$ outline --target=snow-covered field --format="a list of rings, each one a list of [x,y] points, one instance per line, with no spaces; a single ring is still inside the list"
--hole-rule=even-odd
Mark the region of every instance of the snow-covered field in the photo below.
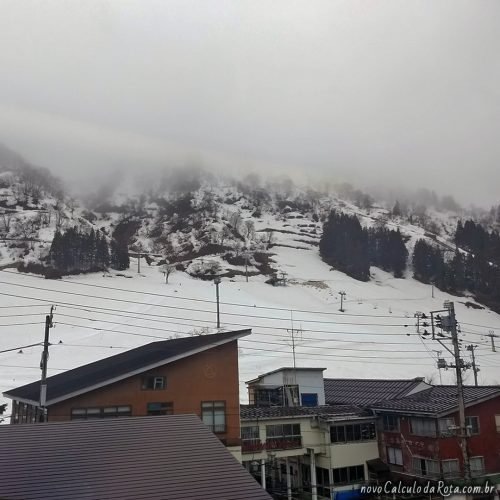
[[[479,380],[481,384],[500,384],[500,337],[497,341],[498,352],[492,352],[489,332],[500,333],[500,316],[488,310],[476,310],[465,307],[465,298],[453,297],[436,290],[432,299],[431,288],[410,278],[396,279],[387,273],[372,267],[372,281],[364,283],[352,279],[323,263],[314,247],[304,250],[285,247],[273,247],[277,268],[288,273],[288,285],[274,287],[264,283],[264,277],[225,279],[220,286],[222,330],[251,328],[254,334],[240,341],[240,385],[242,402],[246,399],[245,381],[263,372],[282,366],[292,366],[292,328],[294,332],[297,366],[325,367],[327,377],[368,377],[405,378],[421,376],[432,378],[433,382],[454,383],[453,370],[439,372],[436,367],[437,350],[450,363],[452,358],[438,342],[423,339],[416,333],[414,313],[441,309],[444,300],[454,300],[464,346],[473,343],[477,345],[476,358],[480,367]],[[215,286],[210,282],[198,280],[180,272],[170,275],[170,284],[165,284],[157,267],[142,262],[140,276],[136,272],[136,263],[132,260],[130,269],[123,273],[81,275],[53,281],[7,269],[0,272],[0,351],[14,350],[0,353],[0,392],[39,379],[42,346],[21,347],[43,342],[45,316],[55,304],[54,327],[50,333],[49,375],[109,356],[146,343],[175,336],[213,332],[216,325]],[[346,291],[343,313],[339,311],[340,301],[339,291]],[[473,383],[472,371],[466,371],[467,384]],[[469,360],[469,353],[464,348],[463,357]]]

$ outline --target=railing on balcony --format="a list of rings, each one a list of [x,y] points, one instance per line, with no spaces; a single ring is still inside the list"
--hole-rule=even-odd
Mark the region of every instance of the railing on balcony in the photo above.
[[[242,453],[257,452],[262,451],[265,447],[263,443],[259,440],[261,439],[255,438],[257,439],[242,439],[241,445],[242,447]]]
[[[241,444],[243,453],[249,453],[267,450],[282,450],[302,448],[302,440],[301,436],[285,436],[269,438],[265,442],[261,442],[260,439],[243,439]]]
[[[302,440],[301,436],[284,436],[278,437],[267,438],[266,443],[266,449],[280,450],[298,448],[302,448]]]

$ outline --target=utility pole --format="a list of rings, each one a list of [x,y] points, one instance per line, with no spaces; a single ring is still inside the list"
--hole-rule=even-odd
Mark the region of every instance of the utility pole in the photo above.
[[[141,253],[139,249],[137,256],[138,254],[137,261],[137,273],[140,274],[140,265]]]
[[[341,291],[337,293],[340,295],[341,299],[340,312],[344,312],[343,305],[344,297],[346,296],[346,292],[345,291]]]
[[[465,420],[465,407],[462,370],[472,367],[470,363],[464,363],[460,356],[460,349],[457,324],[454,307],[454,303],[450,301],[444,301],[444,309],[430,312],[431,317],[432,339],[440,343],[454,358],[454,364],[449,364],[443,359],[438,359],[438,368],[455,368],[456,374],[458,398],[459,422],[460,433],[459,431],[460,446],[462,451],[464,468],[464,479],[466,483],[470,482],[471,476],[470,465],[467,442],[467,430]],[[453,348],[452,351],[442,340],[451,340]],[[439,314],[446,312],[446,317]],[[435,328],[442,329],[436,333]],[[451,336],[444,335],[443,331]]]
[[[246,282],[248,282],[248,252],[245,252],[245,272]]]
[[[293,364],[294,374],[296,378],[295,368],[296,370],[296,355],[295,336],[295,332],[297,331],[297,333],[302,330],[294,330],[293,313],[291,309],[290,313],[291,321],[291,329],[286,329],[288,330],[286,331],[291,333],[292,348],[293,360]]]
[[[214,284],[216,285],[216,292],[217,312],[217,328],[220,329],[220,317],[219,298],[219,286],[221,282],[221,281],[220,277],[216,277],[214,280]]]
[[[48,350],[49,348],[49,334],[50,330],[53,326],[53,312],[56,306],[51,306],[50,313],[46,316],[45,325],[44,346],[40,366],[42,372],[41,376],[40,389],[40,406],[42,413],[41,418],[40,416],[41,421],[46,421],[46,410],[47,384],[46,380],[47,376]]]
[[[472,365],[474,376],[475,385],[477,388],[478,384],[478,381],[477,374],[480,370],[479,369],[476,365],[475,358],[475,349],[479,346],[471,344],[466,346],[466,349],[471,352],[472,361]]]
[[[457,382],[459,411],[460,436],[464,465],[464,479],[467,484],[470,480],[470,466],[467,443],[467,430],[465,420],[465,407],[462,374],[462,361],[460,357],[460,351],[458,339],[456,318],[455,316],[454,303],[450,301],[446,301],[444,304],[445,309],[447,309],[449,322],[448,327],[450,328],[451,338],[454,350],[455,365]]]

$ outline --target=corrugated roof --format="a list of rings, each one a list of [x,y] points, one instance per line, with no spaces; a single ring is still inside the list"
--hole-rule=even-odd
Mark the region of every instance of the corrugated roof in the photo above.
[[[231,341],[250,334],[252,330],[241,330],[229,332],[181,338],[155,342],[55,375],[47,378],[47,405],[87,391],[147,370],[150,366],[155,365],[159,366],[190,355]],[[40,392],[40,382],[38,381],[4,392],[4,396],[14,399],[19,399],[38,403]]]
[[[383,400],[397,398],[405,395],[415,389],[418,385],[423,383],[423,379],[401,379],[397,380],[385,379],[340,379],[324,378],[325,400],[327,404],[350,404],[364,406]]]
[[[197,500],[270,500],[271,498],[231,455],[223,445],[195,415],[177,415],[171,416],[137,417],[24,425],[0,425],[0,439],[2,450],[0,454],[0,496],[5,499],[84,500],[106,499],[111,500],[166,500],[186,499]]]
[[[240,405],[240,412],[241,420],[271,419],[276,418],[301,417],[317,416],[328,417],[355,415],[361,415],[359,409],[349,405],[329,405],[313,407],[297,406],[299,407],[291,407],[271,406],[267,407],[247,405]]]
[[[435,386],[410,396],[374,403],[371,407],[376,410],[390,410],[400,412],[423,414],[436,415],[444,414],[458,410],[458,391],[457,386]],[[500,386],[464,386],[464,398],[466,406],[495,397],[500,397]]]

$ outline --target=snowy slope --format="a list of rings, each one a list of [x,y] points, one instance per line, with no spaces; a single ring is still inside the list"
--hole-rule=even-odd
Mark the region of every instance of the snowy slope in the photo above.
[[[387,208],[380,207],[364,210],[334,195],[318,195],[294,188],[284,199],[275,192],[261,206],[256,204],[256,198],[233,185],[218,181],[193,191],[191,204],[197,209],[184,217],[165,214],[164,206],[179,200],[176,194],[162,192],[146,197],[119,190],[109,204],[121,211],[98,212],[92,224],[81,217],[83,209],[65,202],[62,207],[65,227],[91,225],[110,235],[118,223],[131,217],[140,223],[132,243],[152,252],[162,252],[161,239],[153,236],[161,228],[160,235],[168,234],[177,259],[187,272],[176,271],[165,284],[157,266],[141,261],[141,274],[137,274],[134,258],[128,271],[90,274],[53,281],[7,269],[0,271],[0,352],[0,372],[0,392],[39,379],[41,346],[19,347],[42,343],[45,317],[52,303],[56,305],[51,340],[49,374],[54,374],[152,341],[180,335],[205,334],[216,330],[215,291],[214,283],[189,276],[198,269],[218,263],[222,274],[228,274],[221,284],[221,326],[223,330],[252,328],[254,334],[240,343],[240,376],[242,401],[246,398],[245,382],[262,372],[293,363],[291,332],[293,328],[297,366],[326,367],[325,377],[427,377],[436,382],[453,383],[453,370],[438,372],[436,366],[437,350],[448,362],[452,361],[447,351],[437,342],[423,339],[416,333],[414,313],[442,309],[443,300],[454,300],[464,344],[475,343],[480,383],[500,383],[499,353],[492,352],[488,333],[500,334],[500,316],[486,309],[469,309],[463,304],[471,299],[454,297],[436,290],[433,299],[431,286],[412,280],[410,268],[403,280],[372,267],[370,282],[358,282],[321,261],[318,252],[323,217],[333,208],[357,215],[364,227],[384,223],[390,229],[400,228],[410,254],[416,241],[422,237],[451,250],[450,237],[456,224],[457,214],[429,212],[442,234],[434,235],[405,219],[389,217]],[[53,218],[40,226],[36,236],[41,242],[17,249],[6,241],[0,248],[0,266],[20,259],[37,260],[47,253],[55,227]],[[265,283],[270,273],[260,273],[254,252],[269,254],[272,269],[287,280],[287,286],[272,286]],[[245,281],[245,265],[229,262],[225,254],[240,255],[245,246],[250,249],[248,260],[249,282]],[[217,243],[225,250],[206,255],[199,251],[204,245]],[[16,219],[23,221],[30,217],[30,211],[19,209]],[[346,291],[345,312],[340,312],[340,291]],[[253,232],[244,236],[247,221],[253,222]],[[235,213],[239,218],[239,233],[234,231]],[[219,237],[226,228],[228,233],[222,245]],[[467,383],[474,382],[470,369],[466,374]],[[47,198],[46,205],[54,205],[56,200]]]
[[[295,337],[297,366],[326,367],[325,377],[432,377],[439,382],[435,350],[445,351],[438,343],[421,339],[415,332],[414,312],[440,309],[444,300],[454,300],[464,342],[478,344],[477,357],[481,369],[479,379],[481,383],[500,383],[499,354],[490,350],[489,330],[500,331],[500,316],[490,311],[467,309],[460,300],[436,290],[434,300],[430,295],[430,287],[409,279],[394,279],[391,275],[372,268],[373,280],[367,283],[358,282],[337,271],[330,271],[315,251],[276,247],[275,258],[279,267],[288,273],[288,286],[274,287],[264,283],[260,276],[247,282],[241,276],[221,283],[221,326],[225,330],[251,327],[254,334],[240,342],[240,374],[242,399],[246,397],[244,382],[265,371],[292,364],[291,329],[296,330]],[[216,325],[214,284],[198,280],[180,272],[173,274],[167,286],[155,266],[141,266],[141,275],[134,273],[132,269],[123,276],[95,274],[51,281],[9,270],[0,273],[1,335],[0,350],[42,342],[44,319],[52,303],[57,306],[54,318],[56,326],[51,332],[49,375],[152,341],[182,335],[212,331]],[[0,354],[0,391],[39,379],[41,346],[34,346]],[[346,290],[345,313],[339,312],[339,290]],[[453,383],[453,374],[452,370],[441,373],[443,383]],[[467,383],[473,382],[470,369],[467,373]],[[443,356],[451,362],[450,356],[444,351]]]

